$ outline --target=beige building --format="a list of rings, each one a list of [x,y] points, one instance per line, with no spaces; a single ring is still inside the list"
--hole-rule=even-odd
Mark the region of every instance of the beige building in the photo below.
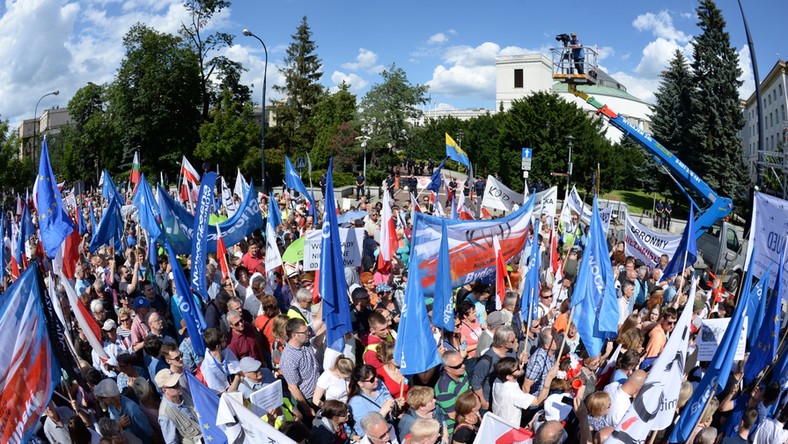
[[[40,116],[36,119],[30,119],[24,120],[18,129],[18,133],[21,144],[19,154],[21,158],[31,157],[33,153],[33,147],[37,145],[36,156],[40,151],[40,146],[44,136],[49,136],[59,134],[62,127],[71,121],[67,108],[52,108],[44,110]]]

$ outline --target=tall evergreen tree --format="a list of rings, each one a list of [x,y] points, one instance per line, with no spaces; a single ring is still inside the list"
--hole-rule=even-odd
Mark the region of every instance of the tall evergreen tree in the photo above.
[[[739,101],[738,89],[742,83],[739,79],[741,72],[736,51],[731,47],[729,34],[725,31],[726,23],[720,11],[713,0],[701,0],[697,10],[701,32],[693,43],[693,81],[696,86],[692,99],[692,139],[696,144],[697,162],[693,162],[693,169],[719,194],[730,197],[740,205],[746,199],[751,180],[744,158],[739,132],[744,125],[742,110]]]
[[[310,117],[323,92],[323,87],[319,82],[323,74],[321,70],[322,62],[316,53],[317,45],[312,39],[312,33],[307,22],[305,15],[295,34],[291,36],[293,40],[286,51],[287,55],[284,61],[284,67],[279,69],[285,80],[285,85],[277,85],[273,87],[275,91],[282,93],[285,98],[273,104],[272,111],[277,121],[276,130],[272,129],[272,136],[285,140],[287,151],[291,154],[296,153],[300,154],[312,149],[315,137],[315,129],[310,123]]]
[[[695,161],[697,153],[693,148],[691,132],[692,122],[692,95],[694,87],[694,79],[688,61],[681,51],[677,49],[667,69],[661,73],[661,80],[656,95],[656,102],[654,106],[651,121],[652,134],[657,140],[684,162],[688,164]]]
[[[329,157],[335,157],[334,164],[335,171],[350,171],[354,163],[361,164],[363,155],[358,143],[354,138],[359,136],[356,103],[356,96],[349,92],[349,85],[343,82],[336,93],[325,92],[315,107],[312,116],[312,124],[316,129],[316,137],[311,152],[311,159],[315,168],[321,168],[328,165]]]

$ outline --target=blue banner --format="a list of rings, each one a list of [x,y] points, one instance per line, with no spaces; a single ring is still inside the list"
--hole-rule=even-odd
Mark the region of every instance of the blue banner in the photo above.
[[[302,181],[299,174],[293,166],[288,156],[285,157],[285,177],[286,187],[289,189],[293,189],[303,195],[310,203],[310,211],[314,206],[314,202],[308,191]]]
[[[538,309],[539,293],[539,276],[541,265],[541,256],[539,252],[538,234],[540,221],[536,219],[533,226],[534,237],[530,244],[531,247],[526,265],[527,269],[524,288],[520,306],[521,318],[526,325],[530,326]]]
[[[435,327],[454,332],[454,303],[452,291],[452,284],[451,267],[449,254],[448,235],[448,230],[445,222],[442,227],[442,232],[437,263],[437,270],[433,300],[433,324]]]
[[[198,356],[204,355],[205,347],[202,336],[203,331],[207,328],[203,315],[202,310],[198,302],[190,290],[188,282],[175,253],[169,243],[165,241],[165,247],[171,266],[176,293],[172,298],[177,299],[177,304],[183,320],[184,320],[190,337],[192,342],[192,347]]]
[[[336,208],[335,200],[333,191],[332,158],[329,162],[327,174],[324,218],[322,228],[322,233],[319,284],[319,291],[323,298],[323,318],[327,328],[327,346],[337,351],[343,351],[345,343],[344,338],[345,334],[352,332],[350,309],[346,282],[344,276],[344,266],[335,208]]]
[[[158,203],[165,237],[171,244],[174,251],[178,254],[190,254],[195,217],[179,204],[172,199],[167,192],[160,187],[158,191]],[[238,211],[229,219],[219,224],[226,247],[229,247],[238,243],[251,233],[263,226],[263,220],[253,186],[250,186]],[[217,234],[215,229],[210,229],[207,235],[207,253],[216,253]]]
[[[214,189],[217,176],[214,172],[208,172],[203,175],[199,191],[193,226],[193,230],[194,234],[192,238],[191,253],[190,283],[192,290],[201,296],[204,301],[208,301],[207,286],[206,287],[207,244],[208,232],[216,230],[209,230],[209,220],[214,204]]]
[[[122,251],[123,225],[120,209],[120,204],[116,197],[110,200],[109,206],[105,209],[97,230],[92,237],[89,246],[89,250],[91,254],[95,252],[100,247],[104,245],[110,245],[114,248],[116,253]]]
[[[91,201],[91,203],[89,203],[89,216],[91,223],[91,230],[90,228],[91,235],[95,234],[97,232],[98,226],[95,216],[94,210],[93,206]]]
[[[114,197],[118,199],[121,204],[125,203],[122,197],[117,189],[113,180],[107,170],[102,171],[102,189],[101,193],[104,198],[109,201]]]
[[[87,233],[88,232],[83,213],[81,207],[77,206],[76,212],[76,216],[78,228],[78,231],[80,235],[81,236]]]

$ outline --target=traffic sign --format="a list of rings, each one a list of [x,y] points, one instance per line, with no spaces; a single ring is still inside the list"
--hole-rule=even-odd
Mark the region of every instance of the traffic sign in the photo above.
[[[522,157],[521,170],[529,170],[531,169],[533,149],[526,147],[522,147]]]
[[[296,168],[300,170],[304,169],[306,166],[306,161],[304,157],[298,157],[296,160]]]

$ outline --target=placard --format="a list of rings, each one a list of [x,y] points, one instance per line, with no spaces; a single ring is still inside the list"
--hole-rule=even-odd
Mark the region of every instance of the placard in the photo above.
[[[698,348],[698,361],[711,361],[716,351],[723,336],[729,325],[731,318],[726,318],[722,319],[703,319],[701,329],[696,340],[696,344]],[[744,359],[747,338],[747,319],[745,317],[734,359],[736,361]]]
[[[339,227],[339,232],[342,248],[343,261],[345,266],[357,267],[361,265],[362,250],[364,237],[364,228],[343,228]],[[320,268],[320,260],[322,248],[322,230],[308,230],[306,236],[304,247],[304,271],[316,270]]]
[[[253,411],[259,416],[265,415],[268,411],[282,406],[283,402],[282,387],[281,380],[277,378],[277,380],[250,394],[250,401]]]

